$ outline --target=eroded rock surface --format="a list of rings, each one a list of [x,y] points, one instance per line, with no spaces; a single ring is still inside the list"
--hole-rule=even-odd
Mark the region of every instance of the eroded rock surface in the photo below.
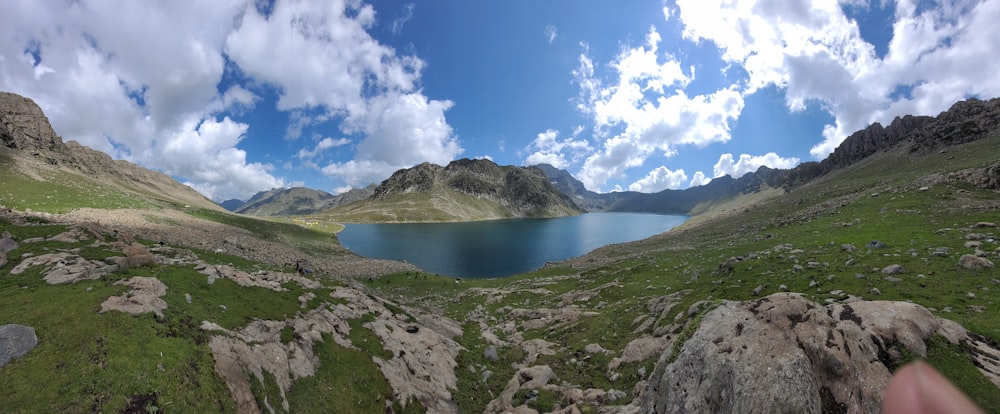
[[[705,316],[699,328],[685,343],[674,361],[669,361],[669,352],[664,353],[654,372],[642,403],[643,413],[727,412],[879,412],[883,391],[891,374],[890,368],[901,361],[903,349],[918,355],[926,355],[926,343],[933,335],[943,335],[949,342],[962,344],[982,351],[972,355],[983,372],[1000,387],[1000,352],[978,337],[969,334],[957,323],[937,317],[921,306],[903,302],[862,301],[846,304],[817,305],[797,293],[776,293],[756,301],[744,302],[724,302]]]
[[[163,317],[162,311],[167,308],[167,304],[161,297],[166,294],[167,287],[155,277],[143,277],[137,276],[130,279],[116,282],[115,285],[123,285],[132,287],[132,290],[121,295],[110,297],[101,304],[101,313],[114,310],[136,315],[152,312],[159,317]]]
[[[458,411],[449,390],[457,389],[456,359],[461,348],[452,338],[462,333],[459,324],[445,318],[396,314],[382,302],[357,289],[340,287],[330,294],[332,298],[347,300],[347,304],[325,305],[283,321],[256,321],[237,331],[229,331],[211,322],[202,322],[202,329],[214,332],[209,344],[215,359],[215,369],[225,380],[241,413],[255,413],[262,412],[251,391],[250,381],[264,381],[264,371],[273,375],[282,397],[281,405],[285,410],[289,409],[285,394],[297,379],[313,375],[320,364],[312,351],[314,342],[321,341],[324,334],[330,335],[338,345],[353,349],[359,348],[348,339],[351,328],[348,321],[371,315],[374,319],[362,325],[378,337],[389,358],[372,357],[395,392],[392,399],[402,404],[416,400],[430,412],[453,413]],[[286,344],[280,340],[280,331],[287,327],[292,327],[296,339]]]

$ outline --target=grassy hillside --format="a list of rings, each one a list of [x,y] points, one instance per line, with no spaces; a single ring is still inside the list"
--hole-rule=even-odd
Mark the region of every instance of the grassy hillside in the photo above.
[[[704,313],[720,300],[751,300],[781,290],[803,293],[817,302],[840,302],[852,298],[912,301],[993,341],[1000,343],[999,268],[971,270],[958,265],[959,256],[974,252],[972,240],[996,263],[1000,229],[975,226],[981,222],[1000,223],[1000,199],[998,193],[948,178],[950,172],[996,164],[1000,135],[931,153],[914,153],[901,149],[885,152],[786,193],[777,190],[702,207],[703,214],[682,228],[638,242],[611,246],[531,273],[504,279],[458,281],[413,271],[353,279],[351,272],[318,272],[310,278],[319,284],[309,289],[293,282],[281,284],[285,291],[243,286],[223,277],[212,283],[190,263],[149,263],[73,284],[53,286],[42,281],[41,267],[11,276],[11,269],[27,257],[69,251],[89,261],[124,255],[108,229],[75,242],[44,240],[25,242],[7,255],[11,262],[0,268],[0,324],[19,323],[36,327],[40,346],[0,370],[0,412],[232,412],[237,410],[225,381],[216,372],[203,320],[234,331],[261,320],[284,325],[270,340],[250,345],[289,344],[305,341],[298,318],[315,309],[353,310],[341,331],[351,347],[324,333],[310,348],[320,366],[312,375],[295,380],[285,396],[290,412],[387,412],[423,412],[421,405],[397,396],[378,361],[401,360],[405,354],[388,352],[383,319],[418,326],[417,320],[450,318],[461,324],[455,386],[449,390],[460,412],[483,412],[488,402],[502,392],[515,372],[514,364],[550,365],[559,382],[585,389],[624,390],[628,398],[604,402],[614,406],[631,402],[633,387],[654,369],[660,351],[614,365],[632,341],[643,336],[672,336],[682,343]],[[207,264],[227,265],[250,272],[292,270],[288,259],[255,260],[262,251],[274,257],[354,259],[337,245],[329,227],[265,220],[128,195],[96,181],[60,179],[68,176],[33,177],[0,164],[0,203],[21,210],[64,212],[80,206],[108,209],[124,207],[146,209],[150,224],[177,228],[222,226],[229,231],[217,245],[193,236],[165,247],[188,251]],[[415,193],[383,200],[390,205],[369,209],[347,206],[322,220],[365,221],[444,221],[497,214],[484,200],[454,192],[443,196]],[[926,358],[990,412],[1000,412],[1000,393],[977,369],[961,347],[934,340]],[[114,283],[137,276],[155,276],[167,287],[163,317],[100,311],[102,301],[130,290]],[[282,411],[279,381],[266,371],[259,379],[247,373],[257,405]],[[533,394],[521,389],[512,399],[542,411],[567,403],[567,395],[541,387]],[[0,220],[0,232],[9,231],[21,241],[60,234],[68,228],[61,224],[18,226]],[[903,274],[885,275],[881,270],[890,265],[902,265]],[[498,346],[489,354],[492,337],[516,345]],[[149,249],[159,249],[159,240],[138,239]],[[254,250],[240,238],[251,238],[265,244]],[[583,412],[597,412],[595,403],[583,403]],[[588,352],[594,343],[609,352]],[[380,214],[389,209],[403,213],[389,217]],[[360,288],[349,298],[337,293]],[[865,247],[877,239],[886,247]]]
[[[1000,317],[997,293],[1000,289],[1000,268],[969,270],[958,265],[959,256],[975,250],[966,246],[967,234],[984,234],[982,249],[997,263],[1000,234],[994,227],[975,228],[977,222],[1000,223],[1000,198],[996,193],[938,177],[940,173],[990,165],[998,161],[994,148],[1000,146],[999,136],[923,156],[896,149],[788,193],[725,208],[734,213],[703,217],[701,223],[634,243],[606,247],[585,256],[525,275],[499,280],[468,280],[458,284],[428,275],[402,274],[367,282],[374,291],[412,305],[445,309],[445,314],[466,324],[459,390],[460,406],[477,413],[485,406],[482,394],[498,395],[512,373],[509,363],[525,357],[523,349],[499,348],[500,360],[492,361],[482,357],[487,345],[479,334],[483,320],[490,326],[514,328],[493,330],[502,337],[541,338],[559,345],[557,354],[539,356],[536,364],[549,363],[559,379],[586,387],[628,389],[655,364],[658,354],[616,369],[622,376],[612,382],[607,365],[630,341],[671,323],[699,316],[687,312],[697,301],[751,300],[781,290],[804,293],[817,302],[842,301],[852,295],[872,300],[909,301],[931,308],[936,315],[959,322],[967,328],[1000,343]],[[973,365],[967,354],[945,342],[937,342],[929,352],[928,359],[990,412],[1000,412],[1000,393]],[[511,313],[510,308],[559,309],[569,304],[597,314],[566,323],[553,322],[536,329],[529,318]],[[640,329],[658,299],[673,297],[669,310],[645,330]],[[615,353],[590,355],[584,364],[577,362],[591,342]],[[564,397],[544,392],[534,404],[543,410]],[[897,263],[905,270],[891,279],[880,270]],[[865,245],[875,239],[888,245],[883,249],[869,249]],[[482,366],[495,374],[482,382]],[[944,257],[930,254],[943,248],[949,251]]]

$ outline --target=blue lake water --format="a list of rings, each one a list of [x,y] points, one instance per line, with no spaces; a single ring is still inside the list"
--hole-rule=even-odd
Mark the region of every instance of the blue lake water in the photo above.
[[[342,245],[355,253],[366,257],[407,261],[428,272],[454,277],[481,278],[510,276],[540,268],[548,261],[558,261],[581,255],[605,245],[639,240],[668,230],[684,222],[688,216],[633,213],[589,213],[577,216],[548,219],[514,219],[458,223],[370,224],[348,224],[338,237]]]

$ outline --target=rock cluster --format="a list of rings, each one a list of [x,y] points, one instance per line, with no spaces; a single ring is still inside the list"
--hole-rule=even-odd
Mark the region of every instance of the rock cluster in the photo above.
[[[313,344],[321,340],[324,334],[331,336],[338,345],[358,350],[347,336],[351,330],[348,321],[370,314],[374,319],[363,325],[380,339],[388,357],[373,355],[373,359],[394,390],[393,400],[403,403],[415,400],[431,412],[457,413],[450,391],[457,387],[456,362],[460,347],[452,338],[462,333],[458,324],[445,318],[395,314],[382,302],[357,289],[340,287],[330,294],[332,298],[346,300],[348,304],[322,306],[284,321],[256,321],[237,331],[229,331],[207,321],[202,323],[202,329],[214,333],[209,342],[215,361],[215,371],[224,378],[240,412],[257,413],[261,411],[251,391],[250,381],[264,381],[264,371],[273,375],[282,397],[281,405],[287,412],[289,408],[285,395],[296,379],[314,375],[319,363],[313,351]],[[287,327],[293,328],[295,339],[287,344],[280,341],[280,332]]]
[[[848,304],[817,305],[799,294],[776,293],[758,300],[747,302],[724,302],[705,316],[697,330],[684,344],[674,360],[665,352],[654,371],[642,403],[643,413],[683,412],[847,412],[849,406],[863,412],[878,412],[881,402],[881,396],[891,374],[891,368],[900,363],[903,351],[926,356],[927,342],[935,335],[941,335],[950,342],[977,349],[973,357],[983,373],[1000,387],[1000,349],[967,332],[957,323],[936,317],[919,305],[902,302],[859,301]]]

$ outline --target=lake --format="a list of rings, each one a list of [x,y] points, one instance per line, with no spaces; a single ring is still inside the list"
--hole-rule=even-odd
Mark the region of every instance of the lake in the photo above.
[[[348,224],[338,235],[341,244],[353,252],[366,257],[407,261],[428,272],[454,277],[477,278],[505,277],[537,269],[551,261],[558,261],[582,255],[605,245],[640,240],[668,230],[684,222],[688,216],[635,213],[590,213],[577,216],[546,219],[511,219],[460,223]]]

